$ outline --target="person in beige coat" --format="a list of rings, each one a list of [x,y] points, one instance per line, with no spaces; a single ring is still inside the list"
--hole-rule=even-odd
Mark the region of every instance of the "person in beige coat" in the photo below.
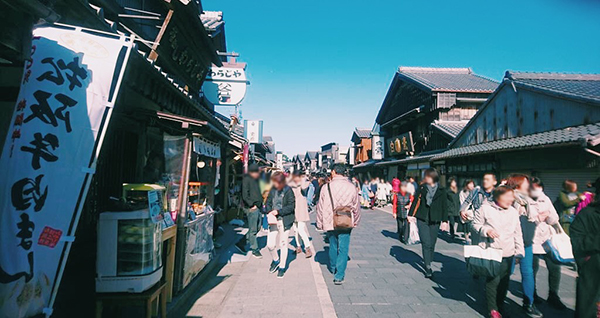
[[[515,258],[521,259],[525,254],[519,214],[516,209],[512,206],[514,201],[514,194],[511,188],[504,186],[500,186],[493,191],[494,202],[482,205],[481,208],[475,211],[473,223],[473,231],[481,236],[480,245],[487,245],[491,248],[502,249],[502,258],[500,272],[497,276],[486,278],[486,291],[487,305],[491,318],[500,318],[509,285],[512,265]]]
[[[306,258],[310,258],[313,254],[311,248],[310,238],[308,233],[307,224],[310,220],[307,200],[305,195],[308,189],[309,183],[301,171],[294,171],[292,178],[288,186],[290,186],[295,196],[295,219],[293,227],[295,239],[297,245],[295,253],[300,254],[302,250],[301,244],[299,239],[301,239],[303,244]]]
[[[345,166],[341,164],[334,164],[331,171],[332,178],[330,182],[322,186],[321,192],[317,206],[316,226],[318,230],[326,231],[329,239],[329,261],[328,268],[334,275],[334,284],[339,285],[343,284],[348,260],[348,254],[350,241],[351,229],[336,230],[334,227],[334,209],[340,207],[351,207],[353,227],[356,227],[360,221],[360,200],[355,187],[349,180],[346,175],[347,171]]]

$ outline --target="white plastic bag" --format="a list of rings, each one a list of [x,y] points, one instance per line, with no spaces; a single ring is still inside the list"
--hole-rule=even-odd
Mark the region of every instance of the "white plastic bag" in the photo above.
[[[544,248],[549,255],[557,262],[563,264],[569,264],[574,262],[574,256],[572,251],[572,247],[570,237],[564,232],[560,226],[554,227],[559,229],[557,233],[552,235],[543,245]]]
[[[419,244],[420,242],[419,232],[417,227],[416,220],[415,218],[409,217],[409,235],[408,239],[406,244],[409,245]],[[410,219],[413,219],[412,222]]]

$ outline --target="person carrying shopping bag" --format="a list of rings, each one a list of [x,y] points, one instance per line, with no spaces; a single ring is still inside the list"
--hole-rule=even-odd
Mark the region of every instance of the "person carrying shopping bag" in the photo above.
[[[448,222],[448,207],[450,198],[446,189],[439,184],[439,176],[437,171],[432,168],[427,168],[424,173],[424,182],[418,189],[415,195],[415,199],[410,208],[409,215],[416,217],[422,249],[422,254],[424,265],[425,277],[431,279],[433,275],[431,264],[433,260],[436,242],[439,229],[442,222]]]
[[[486,278],[485,290],[489,315],[492,318],[501,318],[505,299],[508,291],[512,266],[515,258],[522,258],[524,254],[524,247],[518,211],[513,206],[514,198],[514,194],[511,188],[504,186],[500,186],[493,191],[493,203],[482,205],[481,208],[475,211],[473,223],[473,228],[474,234],[480,236],[480,245],[488,245],[489,248],[499,249],[503,252],[499,270],[494,276]]]
[[[295,220],[295,197],[293,191],[286,183],[286,177],[282,172],[278,171],[271,176],[271,180],[273,184],[266,201],[266,208],[265,212],[269,220],[269,229],[267,239],[267,247],[273,259],[269,270],[271,273],[278,272],[277,277],[282,279],[286,271],[288,250],[289,232]],[[279,242],[279,252],[277,248]]]

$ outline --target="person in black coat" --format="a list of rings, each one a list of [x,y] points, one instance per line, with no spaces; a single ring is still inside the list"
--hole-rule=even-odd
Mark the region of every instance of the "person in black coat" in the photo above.
[[[415,198],[408,215],[416,217],[422,248],[423,259],[425,268],[425,277],[431,279],[433,275],[431,265],[433,258],[438,231],[440,227],[440,222],[448,222],[448,209],[450,197],[448,191],[438,183],[439,179],[439,175],[434,168],[425,169],[423,183],[417,190],[415,194]]]
[[[593,183],[596,190],[595,201],[579,212],[570,226],[570,235],[574,257],[576,261],[579,276],[577,280],[575,317],[579,318],[596,317],[600,314],[600,287],[600,184],[600,177]]]
[[[286,269],[287,261],[289,232],[295,220],[295,196],[292,190],[286,183],[286,176],[281,172],[276,172],[270,177],[273,185],[267,197],[265,213],[268,215],[269,225],[269,232],[267,238],[267,247],[271,254],[273,259],[270,268],[271,273],[278,271],[277,278],[283,278]],[[277,244],[279,240],[280,252],[278,256]]]

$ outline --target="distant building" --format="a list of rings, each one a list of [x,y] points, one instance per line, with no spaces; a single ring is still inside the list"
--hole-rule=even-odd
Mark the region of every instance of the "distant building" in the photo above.
[[[271,161],[276,162],[276,153],[275,142],[274,142],[272,137],[270,136],[265,136],[267,135],[263,136],[263,141],[266,145],[269,150],[269,151],[266,155],[266,159]]]
[[[372,158],[371,135],[371,129],[365,128],[355,128],[353,133],[351,139],[352,144],[350,148],[351,153],[348,164],[353,165],[359,164],[368,160]]]
[[[319,152],[317,151],[307,151],[304,157],[304,165],[305,169],[311,172],[313,172],[317,171],[318,166]]]

